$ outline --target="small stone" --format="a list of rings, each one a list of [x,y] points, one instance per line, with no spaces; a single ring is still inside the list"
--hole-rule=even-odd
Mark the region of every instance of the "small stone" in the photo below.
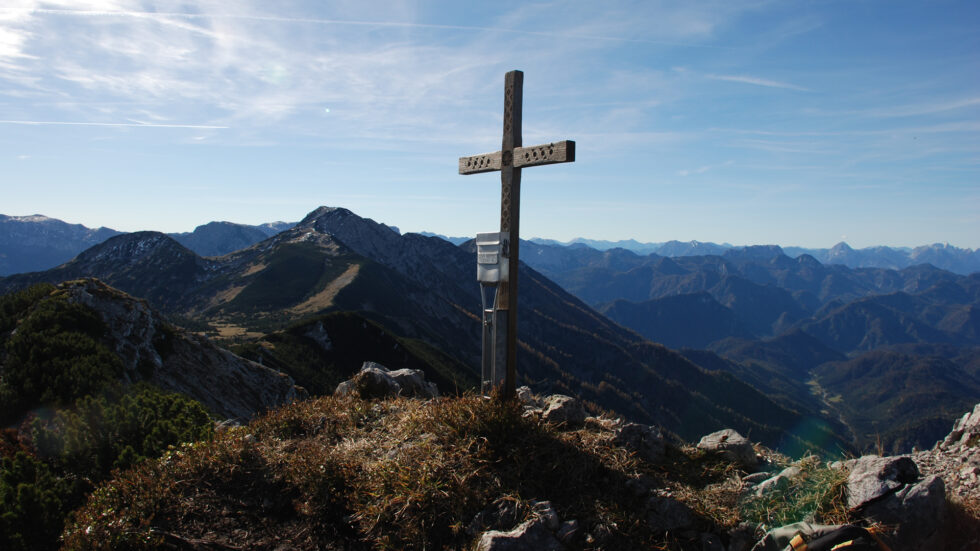
[[[766,494],[785,489],[789,486],[789,478],[780,474],[761,482],[756,488],[755,494],[758,498]]]
[[[584,425],[586,414],[581,402],[574,398],[569,396],[557,394],[557,395],[548,396],[545,400],[545,407],[542,415],[542,419],[550,423],[558,425],[563,425],[567,428],[578,428]]]
[[[735,462],[743,467],[751,469],[756,467],[759,461],[750,441],[732,429],[725,429],[702,437],[696,448],[713,453],[717,453]]]
[[[482,534],[476,547],[476,551],[564,551],[564,547],[544,525],[541,521],[536,519],[524,523],[513,530],[506,532],[493,530]]]

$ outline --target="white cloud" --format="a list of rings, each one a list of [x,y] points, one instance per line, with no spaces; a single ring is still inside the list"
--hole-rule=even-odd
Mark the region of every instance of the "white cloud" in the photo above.
[[[761,78],[743,75],[724,75],[706,74],[706,78],[717,80],[735,82],[765,87],[787,89],[802,91],[811,91],[807,88],[789,83]]]
[[[141,122],[115,123],[86,122],[70,121],[47,121],[25,120],[0,120],[0,124],[22,125],[35,126],[57,125],[64,126],[84,126],[107,127],[155,128],[180,128],[203,129],[226,129],[226,126],[182,124],[162,124]]]

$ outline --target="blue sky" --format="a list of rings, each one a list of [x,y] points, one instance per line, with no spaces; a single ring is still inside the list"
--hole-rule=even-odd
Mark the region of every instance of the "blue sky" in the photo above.
[[[499,150],[504,72],[524,70],[524,144],[570,139],[577,141],[577,162],[523,170],[522,237],[705,241],[828,247],[843,239],[855,247],[876,245],[913,246],[936,242],[980,249],[980,1],[683,2],[467,2],[275,1],[183,2],[6,0],[0,8],[0,214],[42,214],[85,225],[131,230],[188,231],[213,219],[249,223],[299,219],[318,205],[340,206],[405,230],[464,235],[496,230],[499,219],[499,175],[457,175],[457,157]]]

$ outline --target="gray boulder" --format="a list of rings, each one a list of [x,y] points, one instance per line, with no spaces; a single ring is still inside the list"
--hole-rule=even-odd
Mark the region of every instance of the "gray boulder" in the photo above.
[[[698,444],[696,448],[712,453],[717,453],[747,469],[755,468],[759,461],[750,441],[732,429],[726,429],[704,436]]]
[[[374,362],[364,362],[360,371],[349,380],[339,384],[334,393],[336,395],[356,395],[363,399],[382,399],[395,396],[417,397],[426,399],[438,396],[438,392],[434,383],[426,382],[422,370],[402,369],[391,371],[382,365]]]
[[[879,499],[888,494],[893,492],[906,485],[917,481],[920,475],[916,464],[907,456],[891,457],[864,456],[855,461],[852,466],[848,481],[848,508],[857,509],[870,502]]]
[[[660,430],[653,426],[634,423],[627,423],[619,429],[613,441],[616,445],[634,452],[642,458],[650,462],[659,462],[663,457],[666,450],[666,441]]]
[[[435,384],[425,380],[423,371],[404,368],[388,372],[389,376],[397,382],[401,386],[400,395],[405,396],[427,399],[438,397],[439,393]]]
[[[557,394],[545,397],[545,403],[541,418],[548,423],[559,425],[563,425],[567,428],[579,428],[585,425],[586,413],[580,401],[572,397],[564,395]]]

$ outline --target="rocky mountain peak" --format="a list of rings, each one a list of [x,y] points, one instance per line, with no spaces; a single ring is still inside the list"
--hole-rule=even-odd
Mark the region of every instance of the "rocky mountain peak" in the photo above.
[[[324,217],[345,218],[352,216],[357,216],[351,211],[341,207],[320,206],[309,213],[299,222],[298,226],[306,226],[315,224],[317,220]]]
[[[144,231],[120,235],[109,239],[104,242],[81,253],[73,262],[83,262],[117,260],[121,262],[131,262],[163,252],[185,256],[194,256],[193,252],[185,248],[172,238],[165,234],[153,231]]]

